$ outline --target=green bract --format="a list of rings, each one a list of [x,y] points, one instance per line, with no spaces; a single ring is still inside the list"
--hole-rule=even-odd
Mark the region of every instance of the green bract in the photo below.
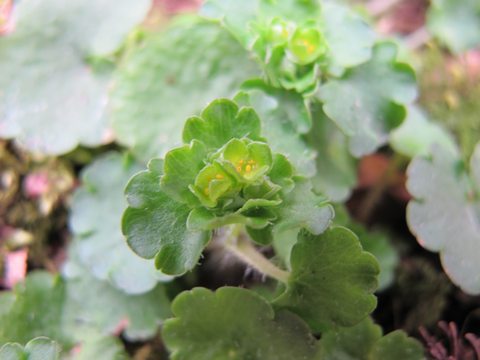
[[[183,139],[187,144],[169,151],[166,155],[164,162],[150,165],[150,174],[140,173],[132,179],[126,190],[130,206],[124,214],[123,230],[131,247],[140,255],[147,258],[156,257],[156,266],[169,274],[181,274],[195,265],[203,248],[210,237],[209,231],[230,224],[244,224],[254,240],[264,243],[271,241],[271,231],[306,227],[317,235],[329,225],[333,212],[323,197],[314,194],[309,181],[297,176],[294,168],[284,155],[273,153],[269,146],[260,135],[260,119],[251,107],[239,107],[235,102],[225,99],[218,99],[209,104],[200,115],[187,119],[183,132]],[[308,212],[299,211],[306,203],[309,208]],[[173,206],[177,215],[170,219]],[[189,238],[194,242],[190,243],[185,238]],[[163,231],[153,231],[154,227]]]
[[[295,62],[301,65],[306,65],[316,60],[328,50],[324,39],[321,33],[315,27],[298,27],[295,31],[289,41],[288,46],[289,53],[293,60]]]

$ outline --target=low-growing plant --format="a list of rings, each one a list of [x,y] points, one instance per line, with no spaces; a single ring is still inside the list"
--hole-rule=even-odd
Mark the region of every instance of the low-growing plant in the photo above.
[[[154,7],[142,25],[151,2],[99,1],[89,5],[77,0],[66,5],[60,0],[24,0],[15,5],[14,26],[0,38],[0,135],[33,152],[54,155],[66,154],[79,145],[119,144],[81,170],[80,183],[70,202],[68,259],[57,276],[41,271],[32,272],[11,290],[0,293],[0,359],[121,359],[129,357],[116,335],[121,334],[129,344],[149,340],[159,334],[172,360],[297,360],[417,360],[428,356],[420,342],[399,329],[385,334],[371,316],[377,306],[377,293],[392,284],[399,257],[387,231],[374,230],[350,217],[345,205],[358,183],[357,170],[361,158],[381,150],[391,156],[390,165],[365,204],[366,213],[398,169],[404,170],[409,161],[407,187],[411,196],[406,219],[422,247],[439,252],[447,275],[468,294],[480,294],[479,255],[480,144],[467,154],[444,128],[431,121],[415,102],[418,95],[415,71],[396,41],[380,38],[366,18],[338,0],[206,0],[197,15],[180,15],[156,29]],[[450,0],[434,1],[427,18],[427,29],[453,52],[462,52],[480,43],[479,32],[470,29],[463,42],[458,39],[460,18],[475,24],[480,10],[473,0],[461,5]],[[262,281],[234,283],[242,286],[201,287],[202,264],[214,252],[225,262],[239,262],[262,277]],[[422,329],[430,355],[440,358],[447,352]],[[147,344],[144,357],[160,358]],[[63,158],[66,162],[82,154],[82,148]],[[479,138],[470,134],[468,150]],[[477,339],[469,336],[478,354]]]

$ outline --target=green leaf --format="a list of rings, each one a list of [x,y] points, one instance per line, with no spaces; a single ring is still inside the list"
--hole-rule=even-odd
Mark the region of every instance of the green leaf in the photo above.
[[[340,225],[351,229],[358,237],[364,250],[375,256],[379,264],[380,270],[378,291],[381,291],[390,286],[394,279],[396,269],[399,259],[399,257],[396,249],[392,246],[389,234],[381,229],[368,229],[363,225],[350,218],[348,211],[345,206],[337,205],[335,208],[335,225]]]
[[[107,280],[115,287],[127,293],[134,294],[144,293],[154,288],[158,281],[164,281],[170,279],[156,269],[153,262],[141,258],[134,254],[127,244],[120,228],[122,214],[126,204],[123,194],[124,188],[131,176],[141,170],[141,166],[133,162],[126,162],[125,157],[118,153],[112,152],[104,155],[84,169],[81,174],[82,186],[76,190],[73,199],[70,216],[70,227],[75,237],[73,242],[73,246],[80,262],[99,280]]]
[[[287,312],[275,313],[270,305],[258,295],[248,290],[238,288],[224,287],[214,292],[203,288],[199,288],[180,294],[175,300],[172,308],[175,318],[166,321],[163,330],[163,338],[171,354],[172,360],[189,359],[193,353],[196,360],[212,360],[235,359],[268,360],[314,359],[317,351],[316,342],[305,323],[294,315]]]
[[[252,140],[263,140],[260,136],[260,120],[254,110],[250,108],[243,108],[239,109],[235,103],[227,99],[218,99],[213,101],[204,109],[199,117],[194,117],[187,119],[183,131],[183,138],[184,142],[188,143],[195,139],[201,141],[210,149],[217,149],[221,147],[233,138],[241,139],[247,137]]]
[[[135,295],[127,294],[111,286],[108,282],[99,280],[91,275],[78,261],[78,254],[70,249],[70,257],[63,271],[66,281],[66,298],[63,313],[64,330],[72,334],[77,334],[81,328],[96,329],[102,334],[113,334],[122,322],[125,328],[123,336],[131,341],[146,340],[155,336],[162,321],[170,315],[170,302],[163,287],[159,285],[147,293]],[[86,338],[88,345],[96,347],[92,339]],[[110,342],[109,338],[104,338],[104,342]],[[83,337],[82,332],[79,337]]]
[[[330,331],[322,334],[321,343],[321,360],[370,360],[369,355],[374,345],[382,336],[382,331],[381,327],[373,323],[372,319],[368,317],[356,325],[348,328],[342,328],[337,331]],[[384,360],[389,359],[389,357],[385,357]]]
[[[109,54],[117,49],[130,29],[143,20],[150,6],[150,1],[144,0],[134,2],[126,1],[103,0],[90,3],[79,0],[73,0],[66,3],[60,0],[32,0],[27,3],[23,2],[16,4],[16,23],[14,32],[0,38],[0,89],[0,137],[14,138],[29,150],[49,154],[61,154],[70,151],[79,144],[94,146],[107,142],[110,138],[108,126],[104,113],[106,105],[110,65],[103,66],[103,70],[90,66],[86,59]]]
[[[295,183],[295,188],[290,192],[284,195],[284,201],[278,211],[279,215],[279,219],[274,228],[275,232],[281,232],[289,229],[298,228],[305,228],[314,234],[320,234],[329,226],[334,216],[333,208],[327,203],[326,199],[315,194],[312,190],[312,186],[309,180],[298,178]]]
[[[262,135],[265,137],[273,152],[277,152],[286,156],[291,163],[295,165],[296,170],[303,175],[310,176],[315,173],[314,152],[304,141],[301,134],[307,132],[311,126],[311,120],[309,112],[301,95],[294,92],[273,89],[258,81],[254,81],[245,84],[243,95],[247,95],[245,101],[254,108],[260,117],[262,125]]]
[[[306,321],[314,331],[320,332],[336,326],[353,326],[359,322],[376,308],[376,298],[373,294],[377,286],[377,278],[379,271],[378,263],[372,255],[363,251],[358,239],[349,229],[339,227],[329,229],[320,235],[313,235],[305,231],[301,232],[297,243],[293,248],[290,259],[292,270],[285,293],[275,300],[274,304],[281,308],[285,308],[296,313]]]
[[[419,341],[408,337],[401,329],[388,334],[376,342],[371,352],[370,357],[371,360],[382,360],[386,359],[397,360],[423,360],[425,359],[423,347]]]
[[[129,360],[130,358],[126,352],[120,339],[112,336],[108,337],[104,337],[100,336],[94,332],[89,332],[89,334],[82,343],[78,353],[75,354],[74,360],[90,360],[94,359],[109,360]]]
[[[121,143],[133,149],[134,153],[144,160],[157,156],[162,156],[173,147],[181,144],[181,134],[185,118],[195,115],[209,102],[219,97],[228,97],[233,95],[243,81],[258,74],[258,70],[242,48],[230,35],[217,24],[206,22],[194,18],[176,22],[163,32],[146,34],[144,39],[138,46],[131,48],[116,73],[111,101],[113,126]]]
[[[422,346],[417,340],[410,338],[402,331],[395,331],[382,337],[382,330],[379,326],[374,324],[370,318],[367,318],[355,326],[348,328],[342,328],[337,331],[332,331],[322,334],[321,345],[321,359],[324,360],[397,360],[421,360],[425,359]]]
[[[331,201],[338,202],[345,201],[349,196],[353,188],[357,182],[357,170],[356,161],[350,153],[348,147],[347,138],[317,106],[316,106],[312,112],[314,123],[312,130],[308,136],[308,142],[314,146],[317,153],[316,160],[315,158],[317,172],[312,179],[312,183],[315,191],[325,194]]]
[[[28,342],[24,347],[16,343],[7,343],[0,348],[0,358],[3,360],[59,360],[60,347],[57,343],[45,337],[38,337]]]
[[[163,162],[159,160],[152,160],[149,164],[148,170],[135,175],[129,182],[125,191],[129,205],[124,213],[122,225],[122,231],[126,235],[128,244],[139,255],[145,258],[155,258],[156,265],[164,274],[179,275],[193,268],[197,263],[203,249],[210,239],[210,232],[191,231],[187,229],[186,224],[190,208],[171,199],[164,191],[160,185],[160,178],[162,174]]]
[[[13,299],[10,293],[1,293],[0,297],[6,296],[10,298],[8,309],[5,313],[2,311],[0,317],[0,345],[9,342],[17,342],[23,344],[27,343],[31,339],[40,336],[46,336],[53,339],[67,348],[73,344],[69,334],[65,334],[62,329],[62,312],[65,296],[65,286],[59,277],[53,276],[45,272],[34,272],[29,274],[23,283],[17,284],[13,291]]]
[[[346,72],[341,79],[329,81],[318,90],[318,98],[324,103],[323,110],[349,138],[349,145],[350,151],[354,156],[359,157],[370,153],[387,142],[389,131],[401,124],[406,115],[405,106],[413,102],[417,94],[414,71],[410,66],[396,61],[397,49],[393,43],[380,43],[374,47],[372,60]]]
[[[205,161],[207,154],[207,150],[204,144],[200,141],[194,140],[189,145],[185,145],[171,150],[166,154],[164,168],[165,174],[161,179],[162,190],[175,200],[184,203],[192,205],[198,204],[198,200],[188,187],[195,182],[195,178],[205,165]]]
[[[323,1],[321,15],[322,21],[320,25],[328,44],[329,50],[328,60],[329,64],[329,71],[337,75],[342,72],[346,68],[350,68],[361,64],[370,59],[372,55],[372,50],[375,40],[375,36],[374,32],[362,18],[347,7],[331,1]]]
[[[450,150],[455,152],[456,146],[451,135],[439,125],[430,121],[424,113],[418,108],[414,106],[408,108],[407,116],[403,124],[393,131],[390,136],[390,144],[394,150],[403,155],[410,157],[421,156],[425,156],[429,154],[433,144],[437,144]]]
[[[444,44],[453,52],[458,54],[465,51],[472,49],[480,45],[480,3],[476,0],[464,0],[460,1],[452,0],[433,0],[427,14],[427,26],[430,32]]]
[[[414,198],[408,205],[407,218],[410,229],[415,235],[422,246],[431,251],[440,252],[442,264],[448,276],[467,293],[474,294],[480,294],[480,263],[477,258],[480,253],[480,233],[478,229],[480,218],[480,206],[478,194],[480,187],[480,146],[478,143],[471,159],[470,175],[466,170],[458,154],[446,148],[438,146],[433,147],[431,158],[416,157],[408,168],[408,177],[407,188]]]

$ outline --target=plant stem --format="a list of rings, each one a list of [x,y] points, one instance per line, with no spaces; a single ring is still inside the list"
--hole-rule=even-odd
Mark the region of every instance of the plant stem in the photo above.
[[[244,262],[262,273],[283,283],[287,283],[290,273],[281,269],[280,269],[273,264],[263,255],[259,252],[257,250],[249,240],[244,231],[243,225],[236,224],[226,228],[226,232],[224,240],[224,245],[227,250]]]

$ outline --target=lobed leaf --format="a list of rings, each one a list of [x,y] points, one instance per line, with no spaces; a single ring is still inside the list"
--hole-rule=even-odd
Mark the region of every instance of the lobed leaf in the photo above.
[[[125,191],[129,207],[125,210],[122,223],[122,230],[126,237],[129,245],[140,256],[146,258],[155,258],[156,265],[163,273],[173,275],[180,275],[193,268],[197,263],[204,248],[210,239],[210,233],[203,231],[194,231],[187,229],[186,222],[191,208],[174,200],[168,196],[160,185],[160,179],[163,172],[163,160],[152,160],[148,166],[148,170],[139,173],[131,179]]]
[[[395,331],[382,337],[382,329],[369,318],[367,318],[355,326],[348,328],[343,328],[336,331],[331,331],[322,335],[321,344],[321,360],[382,360],[386,359],[399,360],[424,360],[423,346],[417,340],[407,337],[403,331]]]
[[[408,177],[407,188],[414,198],[408,205],[407,220],[411,231],[415,234],[420,245],[431,251],[440,252],[442,264],[448,276],[467,293],[480,294],[480,264],[477,257],[480,252],[480,231],[479,204],[477,195],[480,188],[480,145],[478,145],[471,159],[470,174],[465,169],[458,154],[445,147],[438,146],[434,147],[430,158],[416,157],[408,168]]]
[[[96,160],[81,172],[82,186],[77,189],[74,195],[71,207],[70,219],[70,227],[74,235],[73,247],[78,259],[90,273],[100,280],[107,280],[115,287],[129,294],[138,294],[147,292],[153,289],[159,281],[165,281],[170,279],[155,268],[153,262],[138,257],[128,246],[120,229],[122,214],[126,204],[123,194],[124,188],[131,176],[141,170],[141,166],[118,153],[111,152],[104,155]]]
[[[255,360],[269,360],[314,359],[317,351],[315,338],[311,335],[307,326],[303,321],[294,315],[287,312],[275,313],[271,306],[260,296],[246,289],[227,287],[222,287],[215,292],[202,288],[197,288],[179,295],[174,301],[172,308],[175,318],[166,321],[163,330],[163,338],[171,353],[172,360],[190,359],[193,353],[196,360],[246,359]]]
[[[110,140],[109,130],[104,112],[107,99],[107,89],[111,68],[109,64],[100,62],[100,66],[91,66],[87,59],[109,54],[118,48],[126,34],[145,17],[150,5],[149,0],[131,2],[127,1],[102,0],[89,3],[79,0],[73,0],[66,3],[60,0],[33,0],[16,4],[16,25],[13,33],[0,37],[0,89],[0,137],[14,138],[29,150],[51,155],[66,153],[80,144],[91,146],[99,145]],[[109,17],[103,16],[108,12]]]
[[[290,259],[292,271],[285,292],[274,301],[275,306],[287,309],[297,314],[305,320],[315,332],[319,332],[339,326],[353,326],[359,322],[376,308],[376,299],[373,293],[377,286],[377,279],[379,268],[377,261],[371,254],[364,252],[357,237],[349,229],[338,227],[329,229],[320,235],[314,235],[305,231],[301,231],[297,244],[293,247]]]
[[[414,71],[411,67],[396,60],[397,49],[393,43],[381,43],[374,46],[372,59],[366,63],[349,70],[339,80],[330,80],[319,88],[318,97],[324,104],[323,110],[349,138],[349,145],[350,151],[354,156],[359,157],[373,152],[380,146],[386,143],[390,131],[402,123],[406,115],[405,106],[413,102],[417,94]]]
[[[258,74],[257,68],[237,42],[217,24],[193,18],[175,22],[164,31],[156,33],[147,33],[141,43],[131,48],[116,72],[111,101],[111,119],[119,141],[133,150],[138,157],[145,161],[156,156],[164,156],[168,150],[181,144],[181,136],[184,119],[196,114],[209,102],[219,97],[231,96],[245,79]]]

